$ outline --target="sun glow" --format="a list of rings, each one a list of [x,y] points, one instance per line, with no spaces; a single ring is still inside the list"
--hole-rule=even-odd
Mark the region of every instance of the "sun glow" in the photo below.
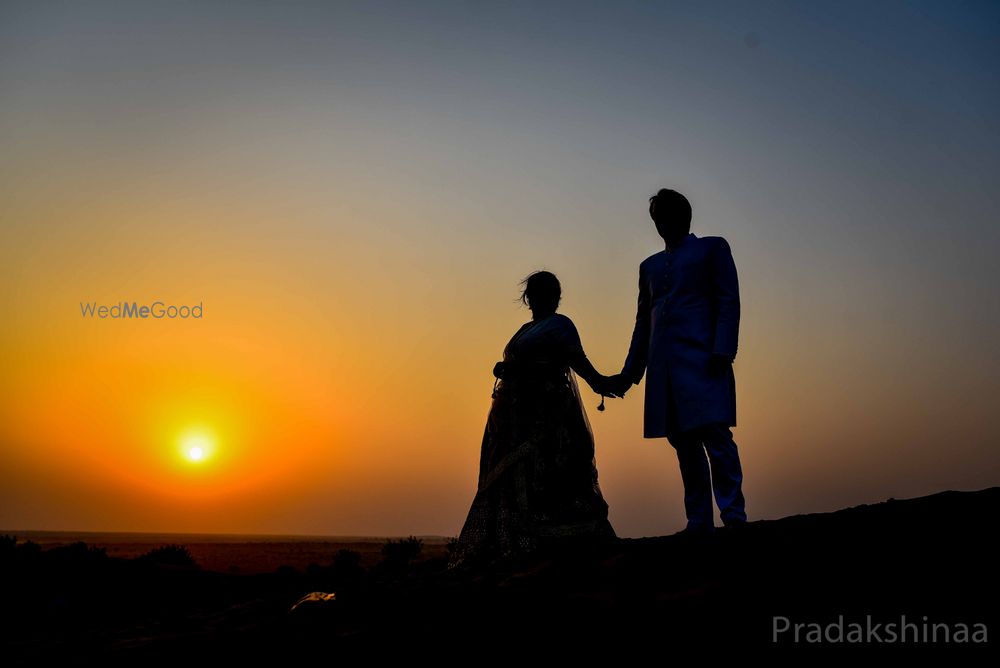
[[[180,448],[183,457],[193,463],[199,463],[205,461],[211,454],[214,449],[214,440],[211,436],[204,432],[198,431],[192,431],[181,436],[180,441]]]

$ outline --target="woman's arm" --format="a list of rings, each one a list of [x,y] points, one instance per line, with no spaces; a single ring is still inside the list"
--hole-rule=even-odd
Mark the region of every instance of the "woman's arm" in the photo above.
[[[588,384],[595,393],[604,395],[608,394],[607,390],[605,386],[607,377],[598,372],[583,352],[581,348],[579,352],[575,357],[570,360],[570,368]]]
[[[569,367],[588,384],[595,393],[606,395],[610,396],[606,384],[608,378],[598,372],[585,354],[580,336],[572,320],[564,317],[561,325],[558,329],[558,336],[565,359]]]

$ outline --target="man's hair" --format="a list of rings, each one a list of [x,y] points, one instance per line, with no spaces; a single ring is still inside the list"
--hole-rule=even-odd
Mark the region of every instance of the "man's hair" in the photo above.
[[[658,226],[662,224],[670,224],[690,229],[690,224],[692,217],[692,207],[685,196],[674,190],[663,188],[649,198],[649,215]]]

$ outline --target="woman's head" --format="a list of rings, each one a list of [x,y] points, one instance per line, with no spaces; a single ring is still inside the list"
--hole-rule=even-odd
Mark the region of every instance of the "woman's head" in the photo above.
[[[520,300],[532,310],[534,317],[544,316],[555,312],[561,299],[561,287],[557,277],[552,273],[544,270],[534,272],[521,281],[523,288]]]

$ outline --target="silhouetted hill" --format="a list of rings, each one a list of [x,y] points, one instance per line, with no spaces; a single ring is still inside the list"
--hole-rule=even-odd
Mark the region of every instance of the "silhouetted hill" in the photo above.
[[[346,551],[334,564],[262,575],[235,575],[161,566],[149,560],[111,560],[76,546],[74,555],[27,566],[4,556],[5,616],[5,655],[20,659],[84,657],[110,662],[178,662],[274,658],[286,663],[292,656],[345,657],[359,652],[374,658],[388,652],[439,653],[443,660],[511,654],[527,657],[539,654],[652,651],[669,665],[679,648],[700,649],[712,656],[730,652],[807,657],[879,652],[980,654],[995,647],[998,629],[997,520],[1000,515],[1000,487],[974,492],[952,492],[749,524],[744,530],[698,539],[681,534],[550,553],[527,560],[476,570],[448,571],[445,556],[383,562],[366,570]],[[336,591],[336,599],[296,614],[287,613],[297,599],[310,591]],[[822,645],[806,642],[818,632],[835,641]],[[979,628],[986,628],[987,644],[971,642]],[[865,642],[847,642],[861,628]],[[792,643],[795,625],[800,625],[799,643]],[[896,638],[889,639],[888,624],[896,625]],[[844,636],[835,640],[838,623]]]

